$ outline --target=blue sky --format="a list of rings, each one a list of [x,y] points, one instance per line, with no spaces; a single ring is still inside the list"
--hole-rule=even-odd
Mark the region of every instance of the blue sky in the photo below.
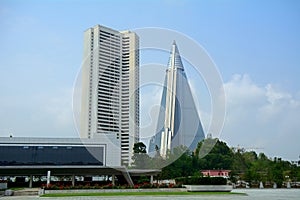
[[[84,30],[97,24],[104,25],[119,30],[147,27],[158,27],[172,29],[189,36],[205,48],[218,67],[223,79],[227,100],[227,117],[221,138],[233,146],[240,145],[246,147],[260,147],[270,156],[279,156],[289,159],[297,159],[300,153],[300,148],[297,142],[300,141],[300,126],[298,122],[300,115],[300,13],[300,1],[225,1],[221,0],[215,1],[81,1],[30,1],[0,0],[0,92],[0,136],[7,136],[11,133],[15,136],[72,137],[77,136],[72,116],[72,88],[81,63]],[[208,121],[209,111],[203,111],[200,104],[200,114],[204,121]]]

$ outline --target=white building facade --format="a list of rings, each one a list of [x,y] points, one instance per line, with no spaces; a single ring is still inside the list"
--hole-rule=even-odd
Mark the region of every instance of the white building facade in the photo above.
[[[102,134],[112,135],[118,140],[120,140],[121,158],[121,165],[129,165],[132,155],[133,144],[139,141],[139,38],[134,32],[128,31],[118,31],[99,25],[97,25],[84,31],[84,41],[82,71],[82,91],[80,132],[81,138],[95,138]]]

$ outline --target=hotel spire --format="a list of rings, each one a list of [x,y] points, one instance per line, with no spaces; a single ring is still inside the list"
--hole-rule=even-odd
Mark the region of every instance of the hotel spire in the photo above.
[[[204,134],[201,123],[194,101],[188,81],[184,69],[179,51],[176,42],[173,41],[170,54],[165,80],[161,102],[161,106],[164,110],[159,113],[158,123],[156,135],[151,139],[149,147],[149,153],[153,152],[158,149],[160,154],[163,158],[167,158],[167,154],[172,151],[173,148],[181,146],[186,146],[192,151],[196,148],[197,144],[204,138]]]

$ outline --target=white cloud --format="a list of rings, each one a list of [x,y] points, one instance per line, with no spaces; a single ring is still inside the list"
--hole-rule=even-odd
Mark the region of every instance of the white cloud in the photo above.
[[[300,115],[300,100],[298,95],[287,92],[274,87],[271,83],[264,86],[260,86],[254,83],[248,75],[234,75],[230,81],[224,84],[225,91],[226,95],[227,115],[222,138],[231,145],[239,145],[250,148],[264,148],[262,151],[267,153],[270,157],[277,156],[289,159],[294,159],[298,158],[300,150],[298,143],[300,140],[300,136],[299,132],[300,128],[300,124],[298,123]]]
[[[261,104],[263,100],[264,94],[265,93],[264,89],[254,84],[248,75],[243,75],[235,74],[230,82],[224,84],[224,87],[226,95],[226,102],[229,104],[226,106],[230,106],[234,107],[239,106],[243,106],[243,104],[252,104],[250,105],[257,104]]]

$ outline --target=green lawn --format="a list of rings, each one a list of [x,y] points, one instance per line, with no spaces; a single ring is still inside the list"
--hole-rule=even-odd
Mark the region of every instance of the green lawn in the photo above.
[[[177,195],[246,195],[245,193],[227,192],[109,192],[105,193],[74,193],[54,194],[45,194],[40,197],[62,197],[81,196],[151,196],[158,195],[162,196]]]

